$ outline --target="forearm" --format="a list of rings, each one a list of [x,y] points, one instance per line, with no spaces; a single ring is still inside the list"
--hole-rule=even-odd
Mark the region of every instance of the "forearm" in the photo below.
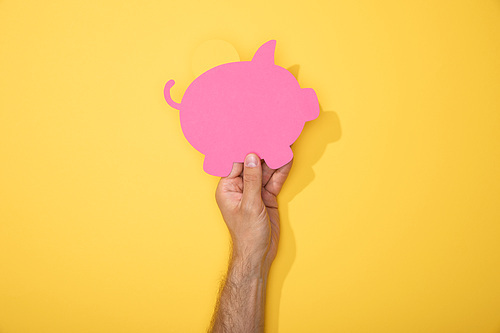
[[[269,269],[259,262],[247,257],[238,255],[233,253],[227,274],[214,315],[210,332],[216,333],[223,332],[241,333],[254,332],[264,332],[264,320],[266,291]]]

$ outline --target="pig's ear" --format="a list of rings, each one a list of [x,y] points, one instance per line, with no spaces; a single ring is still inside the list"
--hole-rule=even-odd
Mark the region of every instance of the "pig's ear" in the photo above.
[[[263,64],[274,65],[274,56],[276,44],[276,40],[270,40],[261,46],[256,52],[252,59],[252,62],[257,62]]]

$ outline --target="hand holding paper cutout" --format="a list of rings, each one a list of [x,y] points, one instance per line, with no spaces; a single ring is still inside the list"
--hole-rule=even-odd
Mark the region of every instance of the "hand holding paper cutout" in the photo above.
[[[275,40],[271,40],[262,45],[257,51],[251,61],[233,62],[217,66],[200,75],[186,90],[181,103],[174,102],[170,96],[170,89],[175,83],[172,79],[165,84],[164,97],[170,106],[180,111],[180,120],[183,133],[192,146],[205,155],[204,170],[211,175],[223,177],[228,176],[232,169],[233,162],[243,162],[247,153],[256,153],[271,169],[277,169],[290,161],[294,157],[290,146],[298,138],[306,122],[317,118],[319,114],[319,104],[315,91],[310,88],[301,88],[293,75],[287,69],[274,64]]]

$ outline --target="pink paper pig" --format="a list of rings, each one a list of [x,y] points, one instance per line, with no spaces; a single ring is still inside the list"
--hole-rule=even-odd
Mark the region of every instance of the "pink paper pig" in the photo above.
[[[183,133],[192,146],[204,155],[204,170],[211,175],[223,177],[228,176],[232,168],[233,162],[243,162],[246,155],[253,152],[263,159],[270,168],[277,169],[290,161],[293,156],[290,146],[299,136],[306,122],[317,118],[319,114],[319,104],[315,91],[310,88],[301,88],[293,75],[286,69],[274,64],[275,40],[270,40],[259,48],[251,61],[245,61],[222,64],[207,71],[194,80],[186,90],[181,103],[176,103],[171,99],[170,90],[175,83],[173,79],[167,82],[164,89],[164,97],[170,106],[180,111],[180,120]]]

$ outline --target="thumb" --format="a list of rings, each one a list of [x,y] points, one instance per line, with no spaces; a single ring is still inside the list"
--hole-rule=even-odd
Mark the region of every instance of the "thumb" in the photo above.
[[[244,164],[243,179],[244,182],[243,187],[243,192],[242,201],[245,201],[251,204],[257,202],[261,200],[262,178],[262,170],[260,158],[255,154],[247,154]]]

